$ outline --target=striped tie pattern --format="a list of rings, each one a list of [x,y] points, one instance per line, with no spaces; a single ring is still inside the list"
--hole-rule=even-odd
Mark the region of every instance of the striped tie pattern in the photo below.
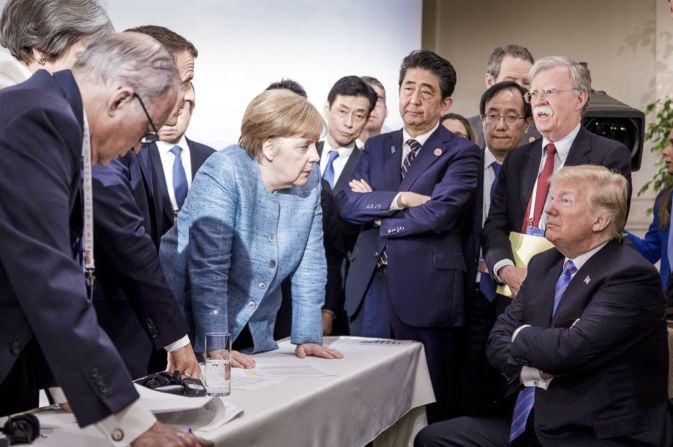
[[[510,442],[512,442],[520,436],[525,430],[527,420],[534,405],[535,397],[535,387],[525,387],[518,395],[515,403],[512,421],[510,428]],[[562,297],[577,269],[571,260],[567,260],[564,264],[563,270],[556,284],[552,315],[555,314]]]
[[[410,150],[403,162],[401,170],[401,175],[403,179],[406,175],[416,157],[422,146],[417,140],[413,139],[409,139],[406,143],[410,146]],[[377,261],[377,267],[387,265],[387,254],[386,247],[384,247],[380,256]]]

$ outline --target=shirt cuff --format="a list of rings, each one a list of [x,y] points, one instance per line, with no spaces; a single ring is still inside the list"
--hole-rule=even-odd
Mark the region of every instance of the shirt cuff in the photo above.
[[[172,352],[176,350],[184,347],[187,346],[190,342],[188,335],[185,335],[180,339],[168,345],[163,348],[168,352]]]
[[[156,417],[147,409],[140,399],[137,400],[119,412],[109,416],[96,424],[96,426],[114,446],[126,446],[130,444],[134,441],[141,435],[150,429],[157,421]]]
[[[494,265],[493,272],[495,280],[500,283],[504,283],[500,277],[498,273],[503,267],[508,266],[515,266],[514,262],[512,260],[508,259],[504,259],[499,261]]]
[[[63,404],[67,402],[67,399],[61,387],[49,387],[48,391],[53,400],[55,404],[59,404],[59,405]]]
[[[536,368],[527,366],[523,366],[520,375],[520,379],[522,384],[527,387],[537,387],[542,389],[547,390],[550,383],[553,379],[553,376],[547,379],[543,378],[542,374],[540,370]]]
[[[528,327],[532,326],[527,324],[519,327],[515,330],[512,336],[511,340],[512,344],[515,340],[515,339],[521,330],[527,327]]]
[[[398,206],[397,201],[402,192],[399,192],[394,198],[389,208],[390,211],[398,211],[402,209],[402,208]]]

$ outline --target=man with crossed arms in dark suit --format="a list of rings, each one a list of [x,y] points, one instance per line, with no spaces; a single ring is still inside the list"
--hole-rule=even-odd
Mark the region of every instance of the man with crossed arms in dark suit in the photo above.
[[[429,426],[415,440],[416,447],[461,446],[627,446],[636,445],[664,447],[672,445],[673,440],[667,395],[668,362],[667,335],[663,298],[658,273],[623,237],[628,201],[628,183],[624,177],[601,166],[566,166],[551,178],[551,198],[547,205],[548,218],[545,237],[556,246],[534,257],[529,264],[529,273],[517,297],[498,320],[490,335],[487,350],[488,359],[510,382],[510,397],[490,408],[490,413],[477,417],[464,417]]]
[[[343,218],[368,227],[360,235],[354,249],[346,286],[346,309],[351,320],[351,332],[357,335],[417,340],[423,342],[437,403],[428,407],[428,419],[434,422],[458,414],[457,328],[464,325],[464,286],[466,262],[463,252],[463,235],[470,231],[463,219],[477,186],[480,153],[476,146],[439,125],[439,117],[449,109],[456,80],[455,70],[449,62],[431,51],[416,50],[403,59],[399,77],[400,110],[404,123],[403,129],[368,139],[348,187],[336,194]]]
[[[181,96],[178,73],[170,55],[154,40],[136,33],[113,35],[91,44],[71,69],[50,74],[40,69],[28,81],[0,91],[0,103],[6,105],[0,111],[0,246],[0,345],[0,415],[6,415],[37,406],[37,389],[56,384],[63,389],[79,425],[98,423],[108,440],[135,445],[197,445],[197,439],[160,424],[141,402],[117,351],[98,323],[94,309],[88,299],[81,259],[82,230],[92,223],[83,215],[92,197],[87,187],[90,164],[103,164],[140,145],[139,141],[149,131],[151,120],[164,124]]]
[[[494,196],[482,234],[482,245],[486,262],[497,282],[508,284],[515,298],[526,274],[526,269],[514,266],[512,250],[509,241],[509,233],[513,231],[539,236],[543,235],[547,217],[544,206],[548,198],[548,177],[564,166],[587,164],[602,165],[622,173],[630,184],[631,179],[630,156],[628,149],[623,144],[588,132],[581,124],[582,113],[587,107],[591,85],[590,75],[587,69],[565,57],[554,56],[541,59],[534,64],[530,71],[531,89],[526,97],[533,109],[533,117],[537,127],[543,138],[512,151],[504,162],[498,177]]]

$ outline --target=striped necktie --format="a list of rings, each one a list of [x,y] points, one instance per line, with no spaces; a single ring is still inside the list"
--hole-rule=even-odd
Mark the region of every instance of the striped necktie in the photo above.
[[[402,178],[404,178],[406,175],[422,146],[416,139],[410,139],[406,141],[410,148],[410,150],[405,159],[402,166],[401,171]]]
[[[527,420],[534,405],[535,397],[535,387],[525,387],[517,396],[510,428],[510,442],[512,442],[522,434],[525,430]],[[555,314],[562,297],[573,276],[578,271],[571,260],[567,260],[564,264],[563,270],[556,284],[552,315]]]

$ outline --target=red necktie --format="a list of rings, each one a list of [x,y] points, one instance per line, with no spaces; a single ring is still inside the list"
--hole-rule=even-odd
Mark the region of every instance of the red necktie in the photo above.
[[[522,227],[522,233],[526,233],[529,224],[534,227],[538,227],[539,223],[544,207],[549,187],[549,178],[552,174],[554,170],[554,158],[556,151],[554,144],[550,143],[545,147],[546,156],[544,164],[537,181],[535,196],[535,200],[533,218],[532,222],[528,222],[531,207],[532,195],[524,216]]]

